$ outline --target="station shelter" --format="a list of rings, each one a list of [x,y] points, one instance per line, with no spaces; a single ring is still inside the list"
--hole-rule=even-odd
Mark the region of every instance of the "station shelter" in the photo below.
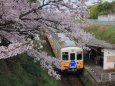
[[[93,59],[96,65],[100,64],[104,70],[108,70],[115,69],[115,45],[113,44],[108,43],[104,41],[96,39],[93,39],[89,41],[86,45],[87,46],[91,49],[88,53],[88,55],[89,59]]]

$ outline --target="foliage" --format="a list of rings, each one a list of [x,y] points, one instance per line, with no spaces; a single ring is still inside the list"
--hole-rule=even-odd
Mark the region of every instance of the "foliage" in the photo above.
[[[99,11],[97,9],[97,5],[93,6],[90,8],[90,18],[96,19],[99,13]]]
[[[101,4],[98,4],[97,9],[99,12],[106,11],[104,12],[108,12],[111,8],[112,10],[112,4],[108,2],[105,2]]]
[[[107,41],[111,43],[114,43],[115,45],[115,26],[99,25],[91,25],[87,27],[85,27],[85,30],[89,32],[94,34],[96,38]]]
[[[7,59],[1,60],[0,61],[0,86],[58,86],[58,81],[57,81],[53,78],[49,76],[48,76],[47,72],[42,69],[39,64],[40,63],[35,63],[33,62],[33,58],[27,58],[29,57],[25,54],[20,54],[22,55],[19,55],[15,57]]]
[[[113,1],[112,4],[112,13],[115,13],[115,1]]]
[[[96,5],[91,6],[90,9],[90,18],[96,19],[99,15],[106,15],[112,12],[114,13],[115,11],[113,10],[115,6],[115,3],[113,2],[109,3],[111,2],[103,2],[105,3],[100,3]]]

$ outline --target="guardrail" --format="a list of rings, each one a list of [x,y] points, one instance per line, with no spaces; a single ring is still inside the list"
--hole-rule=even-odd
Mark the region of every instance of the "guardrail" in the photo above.
[[[109,73],[101,73],[101,81],[115,81],[115,72],[111,72]]]
[[[115,72],[103,73],[101,73],[97,72],[99,73],[95,72],[95,69],[93,69],[89,66],[85,66],[85,68],[94,79],[98,82],[108,82],[115,81]]]

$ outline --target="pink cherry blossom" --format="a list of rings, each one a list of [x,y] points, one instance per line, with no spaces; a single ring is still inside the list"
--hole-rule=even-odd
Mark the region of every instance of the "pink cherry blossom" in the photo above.
[[[78,19],[82,21],[84,21],[86,17],[88,14],[88,8],[86,4],[84,3],[88,0],[36,0],[36,2],[30,2],[30,0],[0,0],[0,36],[5,38],[11,42],[12,43],[8,45],[10,46],[0,46],[0,59],[4,59],[15,56],[18,54],[20,54],[27,51],[27,54],[33,57],[37,57],[34,59],[34,63],[35,62],[39,60],[42,67],[48,70],[48,74],[51,76],[55,77],[56,79],[60,79],[60,75],[55,71],[54,72],[54,67],[60,69],[60,60],[56,58],[48,56],[47,53],[43,52],[39,52],[33,49],[33,44],[32,40],[28,40],[26,33],[27,34],[34,34],[36,33],[41,35],[44,36],[44,34],[50,30],[52,30],[51,28],[56,31],[65,33],[66,34],[73,38],[73,37],[77,39],[78,39],[77,45],[83,48],[84,49],[89,49],[84,45],[93,38],[95,38],[90,34],[86,32],[80,27],[84,26],[80,23],[76,22]]]

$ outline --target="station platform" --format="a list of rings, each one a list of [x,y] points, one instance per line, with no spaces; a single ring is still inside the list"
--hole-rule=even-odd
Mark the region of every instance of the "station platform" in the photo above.
[[[115,70],[103,70],[103,67],[99,65],[94,64],[93,62],[88,62],[90,63],[86,63],[84,67],[85,71],[87,71],[92,78],[93,80],[94,78],[94,81],[98,84],[100,85],[96,85],[96,86],[100,86],[101,83],[101,85],[106,86],[110,86],[108,85],[113,86],[115,86]]]

